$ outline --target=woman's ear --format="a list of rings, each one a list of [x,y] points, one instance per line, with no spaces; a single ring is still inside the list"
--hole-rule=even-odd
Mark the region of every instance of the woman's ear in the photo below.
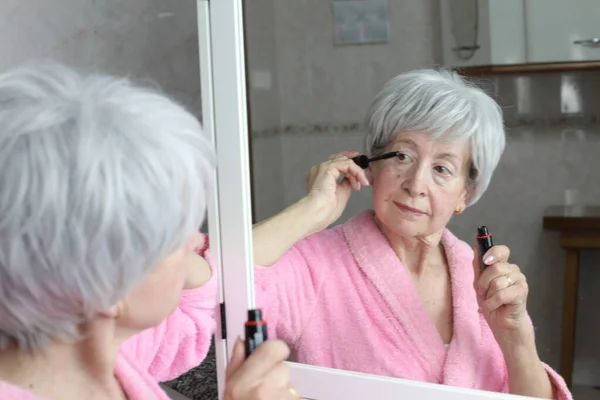
[[[470,184],[467,184],[460,199],[459,204],[460,208],[465,209],[466,209],[467,205],[469,202],[473,194],[474,190],[474,185]]]

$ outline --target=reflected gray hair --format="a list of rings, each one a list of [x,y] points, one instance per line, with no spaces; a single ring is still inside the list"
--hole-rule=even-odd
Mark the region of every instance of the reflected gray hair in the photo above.
[[[186,242],[200,228],[205,216],[207,192],[213,185],[214,152],[197,119],[183,107],[154,89],[138,87],[126,79],[101,75],[83,75],[51,61],[19,67],[0,76],[0,350],[15,343],[21,349],[38,350],[51,340],[70,342],[79,339],[78,325],[121,300],[134,285],[140,282],[159,261]]]
[[[468,184],[473,185],[473,189],[467,205],[472,205],[480,198],[487,188],[505,147],[505,135],[502,112],[498,104],[480,88],[454,72],[442,69],[424,69],[401,74],[390,80],[375,98],[368,111],[366,119],[367,135],[365,143],[367,153],[374,155],[381,155],[399,132],[423,132],[432,140],[439,139],[465,141],[470,140],[471,148],[471,163],[468,174]]]

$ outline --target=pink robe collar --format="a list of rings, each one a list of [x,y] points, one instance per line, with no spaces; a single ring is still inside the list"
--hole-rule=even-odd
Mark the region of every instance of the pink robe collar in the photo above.
[[[408,335],[413,344],[422,356],[422,360],[416,360],[437,382],[449,385],[464,387],[473,387],[476,379],[482,336],[480,321],[475,294],[473,289],[472,250],[447,230],[443,232],[441,240],[449,266],[453,306],[453,336],[448,351],[424,307],[407,269],[403,265],[375,223],[372,211],[368,211],[349,220],[343,227],[344,234],[359,267],[377,289],[395,318],[392,323],[400,335]],[[465,358],[473,361],[465,363]]]

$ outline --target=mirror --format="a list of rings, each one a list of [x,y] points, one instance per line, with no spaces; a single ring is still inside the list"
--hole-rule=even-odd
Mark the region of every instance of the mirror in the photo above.
[[[247,310],[263,300],[255,299],[253,255],[250,237],[255,236],[250,221],[250,192],[247,166],[249,157],[246,106],[243,48],[240,38],[241,16],[240,3],[236,0],[206,3],[199,10],[199,30],[202,41],[200,54],[202,83],[204,126],[215,140],[218,161],[216,189],[209,212],[210,228],[210,260],[221,273],[224,288],[221,307],[221,329],[216,333],[217,351],[217,370],[221,390],[224,381],[223,364],[219,367],[219,349],[224,350],[225,341],[230,352],[235,338],[243,336]],[[438,385],[300,364],[291,363],[292,379],[305,399],[376,398],[383,400],[402,398],[430,398],[451,400],[490,399],[507,398],[504,394],[463,389],[446,385]],[[255,292],[262,293],[265,287],[258,287]],[[270,316],[281,316],[277,312]]]
[[[496,391],[507,391],[504,352],[479,311],[473,287],[471,261],[477,226],[487,224],[496,243],[511,248],[510,262],[518,265],[528,281],[527,309],[535,328],[535,344],[527,360],[542,368],[537,358],[548,365],[545,376],[565,396],[570,396],[560,374],[576,393],[598,395],[591,387],[599,385],[591,372],[600,368],[600,348],[593,338],[599,322],[576,320],[576,313],[593,315],[594,286],[600,277],[591,266],[597,259],[598,242],[587,242],[575,233],[561,233],[574,211],[580,220],[593,221],[599,188],[592,177],[599,143],[594,134],[598,128],[593,108],[598,71],[503,75],[487,74],[473,79],[502,107],[508,142],[487,189],[478,202],[440,224],[448,229],[438,248],[440,257],[423,269],[432,275],[413,273],[406,264],[418,257],[401,247],[392,250],[393,238],[382,229],[394,222],[374,220],[369,210],[377,206],[373,199],[377,183],[353,192],[340,217],[314,236],[309,221],[318,214],[318,209],[288,209],[307,195],[306,177],[311,168],[325,162],[332,154],[351,149],[363,153],[367,130],[363,123],[373,99],[395,75],[421,68],[430,68],[441,65],[440,2],[374,1],[277,2],[265,0],[245,3],[245,33],[253,211],[255,223],[280,229],[254,234],[254,257],[258,264],[275,264],[255,271],[256,306],[266,308],[271,332],[292,345],[294,362],[356,372]],[[352,43],[336,43],[336,32],[364,31],[369,24],[377,24],[385,39],[374,43],[356,34]],[[449,248],[460,241],[466,242],[464,254],[459,262]],[[273,217],[285,209],[297,219],[284,219],[278,228]],[[429,157],[425,142],[413,150],[421,158]],[[401,187],[393,195],[404,196],[411,188]],[[267,252],[278,246],[287,249],[280,254]],[[463,12],[467,16],[476,15],[476,6]],[[479,364],[469,358],[485,358],[489,364]],[[409,220],[419,214],[404,210]],[[486,382],[482,374],[495,375]],[[414,143],[423,136],[410,138]]]

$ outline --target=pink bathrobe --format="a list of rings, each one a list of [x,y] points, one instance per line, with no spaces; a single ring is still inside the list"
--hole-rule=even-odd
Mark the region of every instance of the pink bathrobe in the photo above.
[[[170,380],[201,364],[209,349],[216,324],[214,317],[218,294],[217,275],[214,271],[211,279],[200,288],[184,291],[179,306],[168,318],[156,327],[143,331],[129,339],[121,345],[115,368],[115,375],[130,400],[169,400],[170,398],[160,387],[158,383]],[[0,381],[0,400],[46,400],[46,398],[37,396],[19,387]]]
[[[485,319],[479,312],[473,284],[474,277],[472,265],[473,249],[446,229],[441,240],[447,257],[451,279],[454,317],[454,333],[451,343],[446,347],[422,304],[410,276],[374,222],[372,212],[368,211],[335,228],[319,232],[299,242],[272,267],[256,267],[255,274],[257,305],[265,313],[270,335],[286,341],[291,347],[296,361],[313,365],[498,392],[508,392],[507,371],[503,355]],[[562,378],[546,365],[546,370],[561,400],[573,398]]]

